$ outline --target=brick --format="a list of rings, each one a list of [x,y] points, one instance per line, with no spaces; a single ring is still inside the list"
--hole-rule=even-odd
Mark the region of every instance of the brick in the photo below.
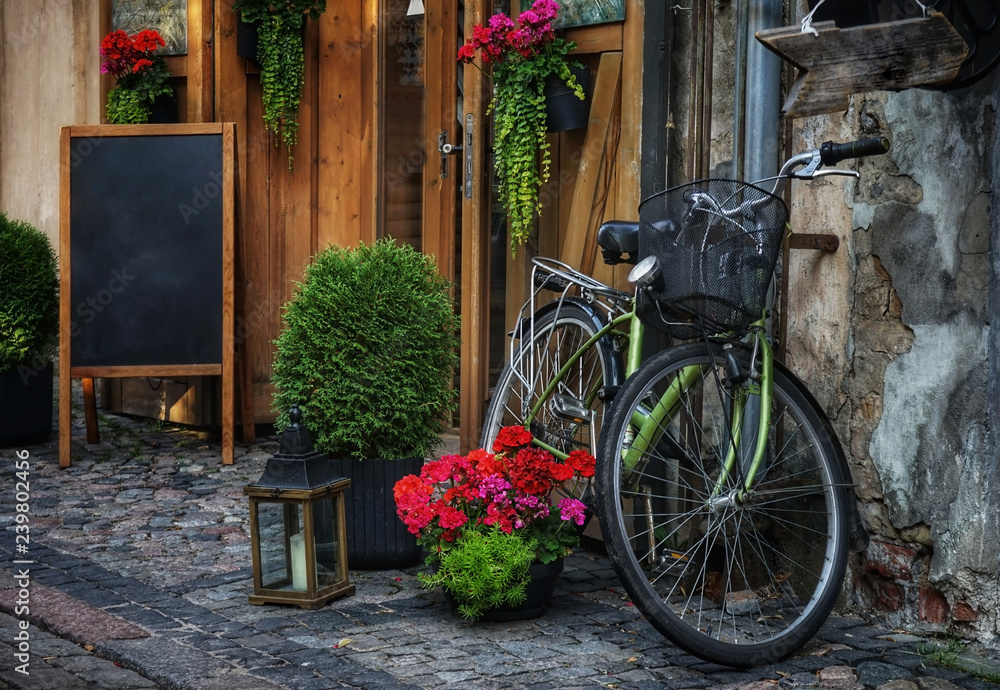
[[[895,583],[882,580],[873,583],[874,597],[874,606],[880,610],[892,612],[902,610],[905,600],[905,593],[902,587]]]
[[[977,611],[970,606],[967,602],[961,601],[956,603],[952,613],[953,620],[959,622],[973,622],[979,619]]]
[[[913,549],[893,544],[872,540],[865,552],[865,567],[868,571],[896,581],[908,582],[913,580],[914,563],[917,557],[917,552]]]
[[[928,587],[922,587],[919,592],[918,613],[920,620],[935,624],[941,624],[947,621],[949,614],[949,606],[946,598],[938,590]]]

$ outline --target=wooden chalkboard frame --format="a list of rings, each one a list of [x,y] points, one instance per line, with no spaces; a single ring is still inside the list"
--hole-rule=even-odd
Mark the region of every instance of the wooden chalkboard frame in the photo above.
[[[236,195],[235,123],[199,123],[194,124],[144,125],[91,125],[62,127],[60,137],[60,279],[59,418],[59,461],[61,466],[69,466],[71,462],[71,381],[81,377],[93,401],[92,378],[97,377],[121,377],[219,375],[222,383],[221,410],[222,459],[224,464],[232,464],[234,456],[235,360],[235,249]],[[73,365],[73,327],[72,262],[73,232],[87,232],[71,227],[73,207],[72,172],[74,166],[86,165],[86,157],[73,156],[72,143],[76,138],[91,139],[96,142],[113,137],[189,136],[217,135],[221,144],[222,170],[220,199],[222,214],[221,223],[222,259],[220,267],[222,291],[221,306],[221,361],[195,364],[190,363],[139,365]],[[88,439],[96,436],[96,415],[87,407]],[[155,168],[155,162],[147,161],[140,165],[137,174]],[[162,167],[157,173],[164,174]]]

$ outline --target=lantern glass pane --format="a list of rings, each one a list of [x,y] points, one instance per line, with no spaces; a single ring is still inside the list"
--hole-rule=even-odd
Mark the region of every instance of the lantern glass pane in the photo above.
[[[336,499],[341,496],[339,495],[325,497],[314,502],[312,506],[316,552],[317,584],[317,589],[335,584],[344,580],[345,576],[340,561],[339,525],[337,523]]]
[[[307,587],[303,516],[300,504],[296,503],[258,501],[257,513],[261,571],[261,584],[262,588],[293,591],[306,591]]]

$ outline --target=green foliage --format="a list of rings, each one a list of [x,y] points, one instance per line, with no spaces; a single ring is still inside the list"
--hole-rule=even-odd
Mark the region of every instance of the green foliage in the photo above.
[[[0,212],[0,318],[0,371],[38,358],[47,359],[55,348],[59,313],[57,262],[48,237],[27,223],[9,219]]]
[[[458,321],[450,294],[451,284],[438,274],[432,258],[387,238],[355,249],[330,247],[316,255],[283,314],[284,327],[276,342],[277,350],[272,379],[278,389],[273,405],[279,414],[276,426],[279,431],[288,424],[287,410],[298,402],[317,449],[334,457],[401,459],[407,457],[424,457],[439,441],[444,418],[457,408],[457,392],[453,386],[458,357]]]
[[[546,137],[547,123],[544,91],[546,78],[555,74],[583,100],[584,94],[564,56],[575,45],[559,38],[542,52],[527,59],[505,61],[495,65],[493,73],[494,93],[489,109],[494,118],[494,142],[495,170],[499,179],[499,197],[507,213],[512,252],[530,236],[535,213],[540,213],[539,191],[550,175],[551,158]]]
[[[536,543],[533,539],[527,540],[517,532],[506,534],[495,526],[485,533],[473,530],[465,531],[450,549],[442,553],[437,563],[437,569],[432,575],[420,574],[425,588],[430,589],[440,586],[457,600],[459,613],[467,619],[478,619],[485,610],[502,606],[515,606],[524,602],[530,577],[530,567],[535,557]]]
[[[152,111],[152,106],[158,97],[173,95],[173,89],[166,83],[170,76],[162,57],[155,55],[152,59],[153,64],[142,71],[141,78],[124,77],[107,93],[106,114],[109,124],[143,124],[149,121]]]
[[[316,20],[326,9],[326,0],[289,0],[274,2],[267,0],[236,0],[232,8],[239,12],[244,22],[256,24],[258,38],[257,59],[260,69],[265,127],[283,142],[288,150],[290,170],[294,159],[290,149],[297,143],[299,105],[304,85],[304,50],[302,38],[303,26],[307,16]]]

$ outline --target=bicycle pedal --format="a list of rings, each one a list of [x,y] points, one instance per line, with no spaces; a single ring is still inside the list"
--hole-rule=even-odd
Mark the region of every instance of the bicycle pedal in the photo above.
[[[550,408],[553,415],[565,421],[573,422],[582,424],[586,423],[590,423],[593,417],[593,413],[585,404],[582,400],[564,395],[553,396]]]

